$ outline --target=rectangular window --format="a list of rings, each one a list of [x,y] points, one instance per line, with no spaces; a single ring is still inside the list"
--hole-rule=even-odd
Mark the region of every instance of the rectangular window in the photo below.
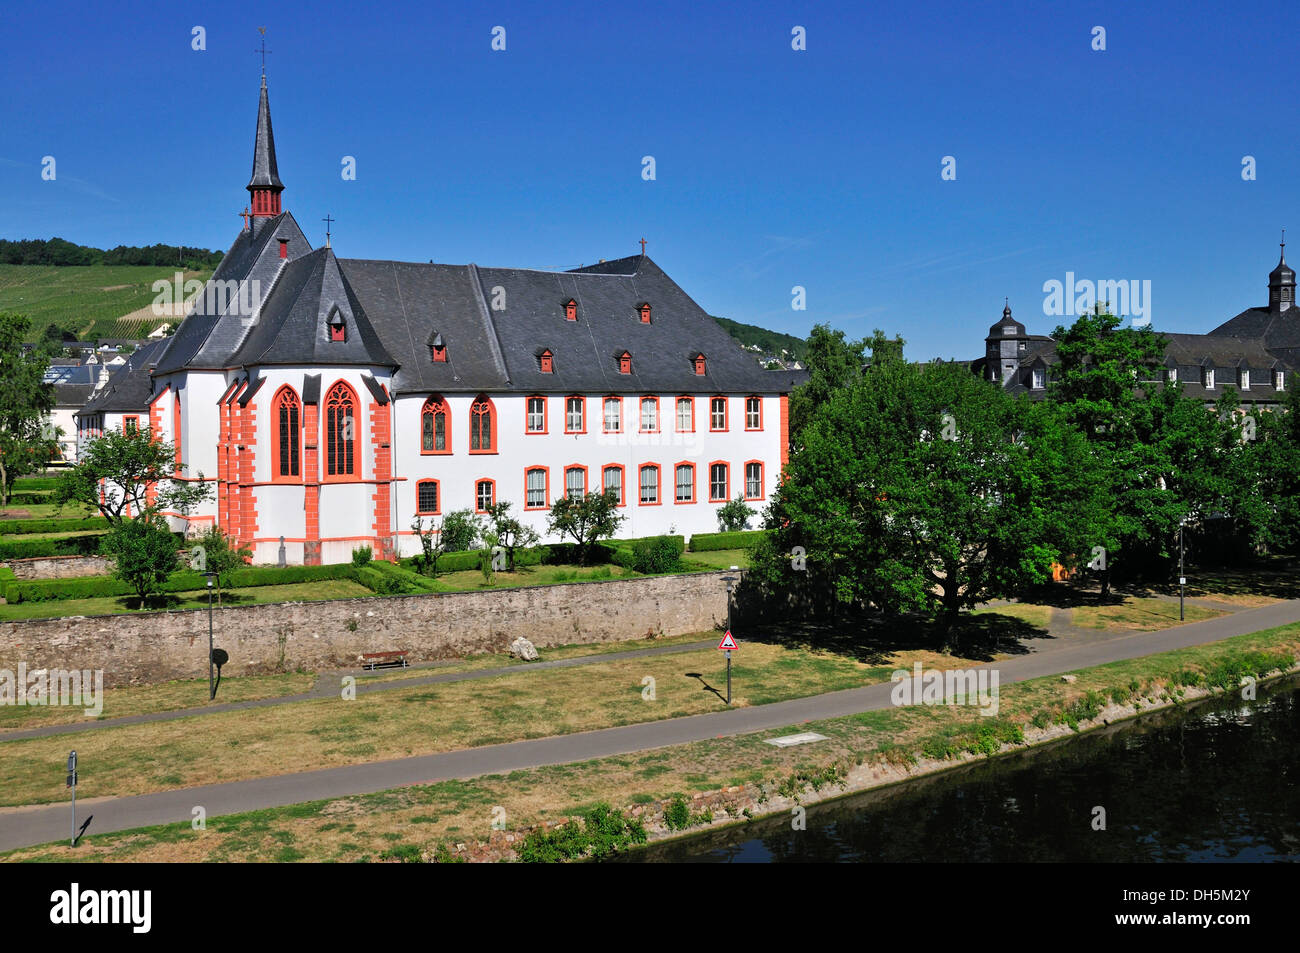
[[[542,433],[546,431],[546,423],[545,419],[546,401],[544,397],[529,397],[527,401],[527,433]]]
[[[676,406],[676,410],[677,432],[693,432],[694,428],[693,423],[693,402],[692,398],[682,397],[677,399]]]
[[[641,424],[640,428],[642,432],[654,432],[658,430],[658,402],[656,398],[641,398],[641,413],[640,418]]]
[[[676,470],[676,494],[675,498],[677,502],[693,502],[694,494],[694,468],[689,465],[677,465]]]
[[[724,463],[715,463],[710,466],[710,501],[726,501],[729,493],[728,466]]]
[[[494,502],[494,483],[490,480],[479,480],[476,485],[476,509],[480,512],[485,512]]]
[[[1245,369],[1240,372],[1241,380],[1241,389],[1246,390],[1250,389],[1250,371]]]
[[[724,397],[713,397],[710,402],[711,410],[711,430],[716,431],[723,431],[727,430],[727,399]]]
[[[438,505],[438,483],[434,481],[424,481],[417,484],[417,512],[421,514],[435,514],[439,512]]]
[[[585,496],[586,486],[586,473],[582,468],[572,467],[565,470],[566,495],[571,499],[580,499]]]
[[[621,399],[607,396],[604,400],[604,431],[609,432],[621,432]]]
[[[615,490],[617,494],[617,500],[619,505],[623,505],[624,501],[623,492],[623,471],[621,467],[613,466],[604,468],[602,478],[604,491]]]
[[[545,469],[535,468],[526,471],[526,497],[525,504],[527,508],[534,509],[545,508],[547,504],[546,495],[546,489],[547,475]]]
[[[578,433],[585,432],[585,400],[581,397],[567,397],[566,402],[566,433]]]
[[[138,420],[138,416],[126,416],[124,419],[124,423],[123,430],[125,434],[132,434],[137,432],[139,428]]]
[[[1044,371],[1040,368],[1035,368],[1032,372],[1032,389],[1042,389],[1044,386]]]
[[[745,494],[748,499],[761,499],[763,495],[762,463],[756,462],[746,463],[745,472]]]
[[[1206,369],[1204,373],[1205,382],[1204,386],[1208,389],[1214,389],[1215,385],[1215,373],[1214,369]]]
[[[1177,368],[1168,368],[1168,382],[1170,385],[1177,383]]]
[[[1285,379],[1284,378],[1284,372],[1279,370],[1275,372],[1275,389],[1279,391],[1284,390]]]
[[[760,430],[762,425],[761,410],[761,398],[754,396],[746,398],[746,423],[745,425],[747,430]]]
[[[648,465],[642,467],[640,471],[640,503],[645,504],[658,504],[658,466]]]

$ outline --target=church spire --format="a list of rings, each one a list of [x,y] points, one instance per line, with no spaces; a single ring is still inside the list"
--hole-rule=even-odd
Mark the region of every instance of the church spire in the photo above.
[[[247,188],[252,197],[252,214],[255,218],[276,216],[281,213],[281,193],[284,188],[278,174],[265,74],[262,74],[252,174]]]
[[[1281,250],[1279,263],[1269,275],[1269,310],[1279,312],[1288,310],[1295,305],[1296,273],[1285,263],[1285,230],[1283,230],[1283,239],[1280,244]]]

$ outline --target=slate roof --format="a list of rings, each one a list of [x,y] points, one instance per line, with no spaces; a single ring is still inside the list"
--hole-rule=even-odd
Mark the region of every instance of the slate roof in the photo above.
[[[282,190],[284,187],[278,175],[266,82],[264,74],[261,84],[253,166],[250,182],[247,187],[251,192],[255,187],[272,188]]]
[[[83,416],[108,412],[134,412],[147,413],[150,400],[153,396],[151,370],[167,343],[166,338],[141,346],[127,358],[124,364],[114,369],[108,381],[99,392],[92,397],[75,416]]]

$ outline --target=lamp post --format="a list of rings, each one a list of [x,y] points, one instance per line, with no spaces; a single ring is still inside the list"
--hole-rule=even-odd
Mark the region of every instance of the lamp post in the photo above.
[[[727,610],[727,633],[733,637],[731,624],[732,620],[732,594],[738,577],[730,576],[722,577],[726,585],[728,603]],[[727,693],[726,704],[730,707],[732,694],[731,659],[731,650],[725,651],[727,663]]]
[[[208,595],[209,623],[209,684],[210,692],[209,701],[213,700],[215,696],[215,689],[213,665],[213,632],[212,597],[215,573],[210,571],[204,573]]]
[[[1185,517],[1180,521],[1179,530],[1179,576],[1180,598],[1180,621],[1184,621],[1184,592],[1186,580],[1185,574],[1184,555],[1184,529],[1186,521]]]

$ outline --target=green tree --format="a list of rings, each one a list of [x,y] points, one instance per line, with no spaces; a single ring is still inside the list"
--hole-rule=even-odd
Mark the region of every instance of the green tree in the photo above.
[[[161,584],[177,566],[177,542],[164,521],[149,511],[139,518],[119,523],[106,534],[101,545],[101,552],[115,561],[114,575],[132,586],[143,603],[151,595],[159,591]]]
[[[470,550],[479,539],[484,528],[482,520],[469,509],[462,509],[447,513],[443,519],[440,531],[443,552],[457,552]]]
[[[511,505],[508,501],[488,505],[487,516],[493,533],[497,539],[497,544],[505,550],[507,557],[507,567],[510,572],[516,569],[516,551],[535,545],[540,539],[536,532],[509,514]]]
[[[421,544],[421,552],[414,557],[417,571],[424,575],[436,577],[438,560],[447,550],[445,533],[439,530],[436,520],[430,518],[428,528],[421,517],[416,517],[410,526]]]
[[[232,574],[252,559],[252,549],[246,544],[237,544],[217,526],[212,526],[205,533],[198,537],[191,549],[191,568],[214,573],[217,585],[218,605],[222,605],[222,592],[230,586]]]
[[[817,407],[858,377],[866,360],[867,340],[855,341],[847,339],[843,331],[834,329],[823,323],[814,326],[808,339],[804,363],[810,374],[809,379],[792,392],[789,399],[789,423],[792,440],[803,428]]]
[[[625,518],[617,513],[618,499],[617,491],[610,489],[600,493],[591,492],[581,496],[562,496],[553,503],[549,517],[548,532],[571,538],[577,543],[580,565],[586,565],[592,549],[599,540],[611,538]]]
[[[756,579],[769,588],[798,587],[802,578],[838,601],[892,613],[919,612],[937,618],[946,645],[962,610],[991,599],[1014,596],[1049,578],[1053,562],[1066,562],[1093,533],[1086,523],[1101,511],[1097,479],[1089,469],[1086,445],[1054,409],[1019,401],[958,365],[937,363],[921,366],[887,360],[830,397],[811,417],[768,511],[767,523],[773,542],[756,550]],[[789,554],[796,545],[806,551],[806,573],[792,571]]]
[[[200,470],[196,480],[172,480],[177,471],[175,447],[170,443],[153,439],[148,428],[127,432],[116,429],[88,442],[82,451],[80,461],[58,477],[52,500],[58,505],[75,504],[95,508],[114,525],[127,519],[127,513],[140,514],[151,508],[186,514],[203,500],[211,498],[213,492]],[[153,504],[147,499],[150,486],[157,490]]]
[[[8,504],[17,478],[42,470],[59,451],[57,428],[51,428],[44,422],[56,404],[53,385],[42,382],[49,358],[40,348],[27,353],[21,346],[31,327],[28,317],[12,312],[0,312],[0,502]]]
[[[743,496],[738,496],[719,507],[717,514],[719,527],[722,532],[728,532],[744,530],[749,519],[757,512],[745,502]]]

